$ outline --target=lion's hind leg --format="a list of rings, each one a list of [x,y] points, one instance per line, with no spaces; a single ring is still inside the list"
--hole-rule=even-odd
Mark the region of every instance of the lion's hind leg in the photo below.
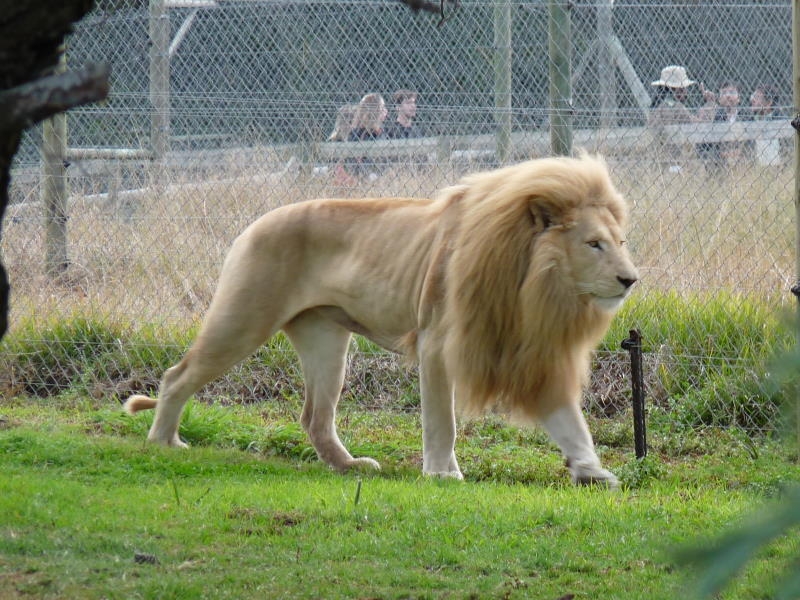
[[[284,330],[299,356],[305,380],[305,400],[301,421],[320,459],[338,472],[361,467],[380,469],[380,465],[370,457],[353,458],[338,437],[335,424],[336,409],[344,381],[347,351],[351,335],[349,330],[328,319],[318,312],[312,310],[301,314],[284,326]]]
[[[249,310],[243,310],[232,319],[226,305],[222,304],[213,304],[194,343],[179,363],[167,370],[162,378],[157,401],[143,397],[129,399],[130,409],[155,407],[156,413],[148,435],[148,441],[176,447],[187,447],[180,439],[178,432],[183,409],[188,399],[204,385],[222,374],[256,350],[272,332],[269,321],[263,314]]]

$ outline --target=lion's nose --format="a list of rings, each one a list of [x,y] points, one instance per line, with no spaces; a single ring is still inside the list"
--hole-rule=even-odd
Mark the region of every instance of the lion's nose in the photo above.
[[[617,276],[618,281],[623,285],[626,289],[632,286],[638,280],[635,278],[628,278]]]

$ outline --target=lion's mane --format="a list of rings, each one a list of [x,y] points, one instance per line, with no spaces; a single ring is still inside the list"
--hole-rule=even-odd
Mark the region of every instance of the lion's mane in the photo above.
[[[462,412],[477,413],[496,404],[518,418],[533,419],[567,400],[579,399],[588,376],[592,352],[608,328],[612,316],[577,294],[564,237],[582,207],[604,205],[623,228],[627,223],[627,206],[610,181],[605,163],[600,158],[583,155],[579,158],[555,158],[522,163],[502,169],[468,176],[458,185],[443,192],[459,205],[458,225],[451,241],[451,254],[445,278],[445,308],[441,331],[447,368],[454,383],[458,402]]]

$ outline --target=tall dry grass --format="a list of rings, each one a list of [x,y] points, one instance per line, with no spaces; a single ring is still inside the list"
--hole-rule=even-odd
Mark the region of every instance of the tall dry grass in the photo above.
[[[331,175],[306,174],[300,169],[282,169],[272,156],[265,155],[262,168],[230,161],[213,173],[173,175],[173,180],[162,192],[148,191],[126,205],[74,197],[69,202],[68,249],[70,268],[55,278],[44,273],[45,227],[38,205],[9,206],[0,247],[13,286],[11,323],[45,314],[59,316],[79,314],[104,319],[179,326],[200,317],[213,293],[221,262],[232,240],[252,220],[274,207],[315,197],[427,196],[458,179],[458,174],[432,168],[390,170],[376,180],[349,187],[339,186]],[[679,173],[666,172],[645,162],[611,162],[613,177],[632,205],[629,244],[643,275],[637,294],[675,290],[683,294],[728,290],[783,301],[794,278],[794,209],[791,195],[793,175],[789,169],[767,169],[748,164],[723,175],[708,175],[701,165],[690,165]]]
[[[640,166],[615,169],[614,178],[632,204],[632,224],[629,236],[632,251],[643,273],[639,293],[653,289],[691,294],[725,290],[773,299],[780,303],[789,300],[788,291],[795,277],[795,213],[792,196],[793,176],[789,168],[763,168],[745,162],[740,169],[717,175],[707,173],[702,165],[691,165],[677,173]]]
[[[227,170],[208,181],[175,181],[161,191],[147,191],[124,203],[73,196],[69,201],[68,238],[69,269],[55,277],[46,275],[44,264],[46,230],[39,204],[9,207],[0,247],[13,286],[11,324],[42,313],[68,316],[77,314],[167,324],[196,319],[209,303],[224,255],[235,237],[258,216],[279,206],[318,197],[352,197],[408,194],[413,186],[416,195],[436,190],[435,181],[426,186],[425,175],[393,171],[376,181],[345,187],[336,184],[330,176],[307,175],[296,169],[285,172],[233,172]]]

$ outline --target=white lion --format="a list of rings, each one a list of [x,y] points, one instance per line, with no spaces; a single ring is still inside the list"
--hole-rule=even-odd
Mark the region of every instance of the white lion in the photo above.
[[[335,413],[344,379],[346,354],[353,331],[419,362],[423,435],[423,473],[462,478],[454,451],[457,404],[469,413],[497,405],[523,418],[539,420],[563,451],[575,482],[616,485],[616,477],[601,466],[580,407],[591,354],[638,277],[625,246],[626,204],[611,183],[604,161],[594,156],[534,160],[470,176],[433,199],[317,200],[293,204],[271,211],[253,223],[236,239],[224,263],[218,287],[196,340],[181,361],[165,372],[157,400],[135,394],[124,405],[129,412],[157,408],[148,440],[184,448],[177,432],[184,403],[199,388],[245,358],[279,330],[283,330],[299,354],[307,387],[301,421],[320,459],[339,471],[358,466],[380,467],[374,459],[352,457],[336,434]]]

